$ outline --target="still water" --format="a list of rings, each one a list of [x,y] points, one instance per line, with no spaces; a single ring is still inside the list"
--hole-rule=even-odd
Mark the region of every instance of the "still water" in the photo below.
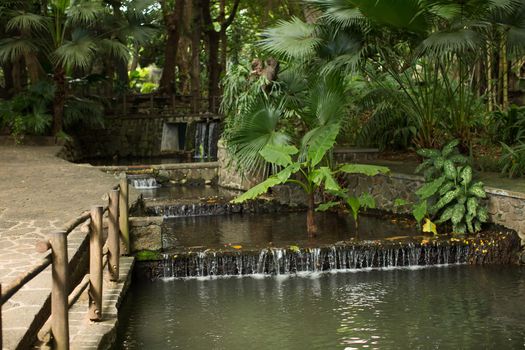
[[[177,280],[134,283],[120,313],[120,325],[117,345],[119,349],[399,349],[516,349],[525,347],[525,268],[509,266],[478,266],[452,265],[414,269],[376,270],[281,277],[259,277]]]

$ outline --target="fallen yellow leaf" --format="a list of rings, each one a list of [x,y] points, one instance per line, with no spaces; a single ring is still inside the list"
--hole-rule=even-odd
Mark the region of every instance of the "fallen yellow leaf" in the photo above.
[[[235,249],[240,249],[243,247],[240,245],[232,245],[231,247]]]
[[[435,235],[437,235],[437,231],[436,226],[432,221],[427,218],[425,219],[425,223],[423,226],[423,232],[427,232],[432,233]]]

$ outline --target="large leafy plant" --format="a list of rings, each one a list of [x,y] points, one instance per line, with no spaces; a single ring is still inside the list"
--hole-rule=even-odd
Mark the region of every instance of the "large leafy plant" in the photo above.
[[[419,222],[428,214],[432,219],[436,218],[435,223],[439,224],[451,222],[453,233],[478,232],[481,228],[481,224],[488,220],[488,210],[481,200],[486,197],[483,182],[473,182],[473,171],[466,158],[458,152],[457,147],[460,141],[454,140],[445,146],[442,150],[428,149],[420,149],[417,154],[427,158],[418,168],[415,172],[423,172],[425,177],[425,184],[418,189],[416,193],[419,198],[419,203],[414,206],[414,215]]]
[[[322,130],[315,135],[307,134],[303,137],[301,151],[293,145],[283,145],[267,144],[260,152],[261,156],[268,162],[283,168],[281,170],[233,200],[234,203],[240,203],[257,197],[267,192],[270,187],[285,183],[291,183],[296,184],[302,188],[308,196],[307,229],[309,236],[314,236],[317,231],[314,219],[314,195],[317,190],[322,188],[330,193],[340,197],[348,203],[356,219],[360,207],[365,206],[370,207],[375,206],[373,198],[369,196],[353,197],[340,187],[334,176],[338,173],[361,174],[372,176],[390,171],[387,167],[361,164],[344,164],[333,169],[322,161],[334,145],[339,131],[339,125],[335,125]],[[330,202],[320,206],[320,210],[326,210],[338,203]]]

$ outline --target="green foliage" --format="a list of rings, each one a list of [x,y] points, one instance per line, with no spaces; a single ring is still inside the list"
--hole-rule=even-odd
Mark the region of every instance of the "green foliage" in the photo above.
[[[525,140],[525,107],[521,106],[511,105],[508,110],[498,110],[493,112],[489,121],[488,122],[489,128],[488,132],[493,142],[502,142],[507,145],[514,145],[514,144]]]
[[[53,86],[46,82],[41,82],[30,87],[25,91],[17,95],[10,100],[4,101],[0,101],[0,125],[9,128],[11,133],[16,139],[20,139],[25,134],[35,134],[40,135],[45,133],[51,124],[52,118],[48,112],[48,108],[53,96]]]
[[[419,198],[419,203],[414,206],[413,215],[419,223],[428,214],[438,219],[434,222],[439,225],[450,221],[454,233],[476,232],[481,229],[481,224],[488,220],[488,211],[481,201],[486,195],[482,182],[474,182],[472,169],[465,158],[458,153],[457,149],[458,141],[454,140],[448,144],[441,150],[423,149],[417,152],[426,159],[417,171],[425,171],[425,183],[416,192]]]
[[[502,143],[503,153],[500,161],[502,168],[502,174],[506,174],[509,178],[520,177],[525,174],[525,143],[521,142],[514,146],[510,146],[506,144]]]
[[[416,173],[423,173],[426,181],[435,180],[443,175],[451,179],[455,178],[457,176],[456,169],[458,165],[464,165],[468,163],[468,159],[464,156],[460,154],[456,147],[460,144],[458,140],[453,140],[444,146],[442,150],[434,149],[421,149],[417,151],[417,154],[425,158],[426,158],[415,170]]]

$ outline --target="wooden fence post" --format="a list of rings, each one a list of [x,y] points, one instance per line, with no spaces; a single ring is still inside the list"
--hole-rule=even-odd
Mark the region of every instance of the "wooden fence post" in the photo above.
[[[119,259],[120,255],[119,228],[119,200],[120,190],[113,190],[109,193],[108,218],[108,252],[109,256],[108,267],[111,281],[118,281],[119,277]]]
[[[122,235],[122,239],[124,251],[125,256],[130,254],[130,242],[129,233],[128,202],[129,188],[127,176],[125,172],[123,172],[120,177],[120,185],[119,208],[120,213],[119,217],[120,231]]]
[[[89,275],[90,273],[89,296],[89,319],[93,321],[100,321],[102,318],[102,281],[103,277],[102,264],[102,237],[103,223],[102,225],[103,210],[103,206],[94,206],[91,210],[91,224],[89,236],[90,244]]]
[[[60,231],[51,234],[52,264],[52,282],[51,305],[51,319],[52,324],[51,329],[53,336],[53,349],[64,350],[69,349],[68,295],[68,264],[67,241],[67,231]]]

